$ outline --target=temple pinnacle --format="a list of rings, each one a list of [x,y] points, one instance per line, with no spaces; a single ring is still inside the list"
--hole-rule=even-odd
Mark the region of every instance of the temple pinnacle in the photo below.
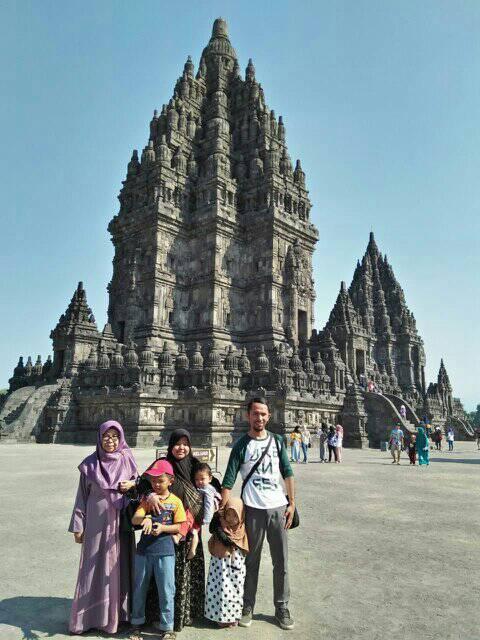
[[[214,22],[212,30],[212,38],[220,37],[224,37],[228,38],[228,27],[226,22],[223,18],[219,17]]]

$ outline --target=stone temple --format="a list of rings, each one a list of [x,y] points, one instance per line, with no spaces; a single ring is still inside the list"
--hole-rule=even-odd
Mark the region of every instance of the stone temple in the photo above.
[[[318,333],[314,328],[314,287],[311,258],[319,235],[311,220],[311,204],[300,159],[293,166],[287,149],[285,123],[269,108],[250,59],[243,77],[223,19],[217,19],[196,71],[189,56],[169,102],[150,121],[148,141],[140,156],[134,150],[119,197],[119,210],[108,226],[114,248],[113,271],[109,292],[108,324],[99,332],[81,281],[51,335],[54,356],[45,362],[19,359],[0,416],[0,442],[93,442],[97,425],[110,417],[123,423],[130,443],[147,446],[164,443],[173,427],[187,425],[198,444],[228,443],[246,428],[245,401],[253,395],[266,395],[272,409],[271,429],[282,433],[303,422],[312,428],[323,422],[344,424],[347,446],[377,446],[392,422],[399,420],[410,430],[424,414],[436,425],[454,424],[459,436],[471,434],[460,401],[452,397],[452,388],[442,361],[437,383],[426,386],[424,345],[389,262],[378,250],[372,233],[363,259],[357,265],[349,288],[343,283],[325,328]],[[373,380],[382,394],[365,391],[366,380]],[[407,406],[407,420],[399,415],[400,404]]]

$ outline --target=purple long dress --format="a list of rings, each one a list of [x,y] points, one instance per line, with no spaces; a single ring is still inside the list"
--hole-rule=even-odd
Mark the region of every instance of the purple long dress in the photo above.
[[[70,633],[79,634],[93,628],[110,633],[116,633],[119,623],[128,620],[131,577],[131,565],[134,548],[133,534],[120,534],[120,509],[128,500],[106,486],[117,481],[116,477],[105,482],[103,477],[96,482],[94,473],[90,473],[87,462],[93,460],[94,453],[79,466],[81,474],[75,503],[69,528],[70,533],[85,533],[81,551],[79,571],[69,625]],[[120,465],[122,469],[115,470],[118,477],[123,473],[128,473],[124,480],[136,475],[130,462],[122,459]],[[118,428],[116,423],[109,422],[104,424]],[[106,430],[102,424],[98,437]],[[105,456],[100,452],[100,464]],[[123,440],[123,429],[121,435]]]

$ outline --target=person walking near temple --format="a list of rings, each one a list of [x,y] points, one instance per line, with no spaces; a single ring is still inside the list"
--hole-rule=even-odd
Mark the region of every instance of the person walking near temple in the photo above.
[[[311,446],[311,435],[307,425],[304,424],[300,431],[301,441],[301,445],[303,456],[303,463],[307,465],[308,459],[308,450]]]
[[[296,463],[300,463],[300,450],[301,440],[300,427],[296,426],[290,435],[291,459],[292,462]]]
[[[408,442],[407,446],[410,463],[410,465],[415,465],[416,461],[416,436],[415,434],[411,434],[408,440]]]
[[[337,451],[336,446],[337,438],[335,428],[331,425],[328,432],[327,437],[328,453],[329,451],[328,463],[332,462],[332,458],[334,455],[334,461],[337,462]]]
[[[288,608],[290,596],[288,569],[288,543],[287,534],[292,522],[295,509],[295,491],[293,473],[282,437],[266,430],[270,415],[266,400],[261,397],[255,397],[248,403],[247,414],[249,429],[233,446],[225,473],[222,486],[222,509],[228,502],[239,470],[243,481],[241,495],[245,505],[245,526],[250,550],[246,558],[246,574],[242,616],[239,622],[240,626],[247,627],[251,626],[255,605],[261,555],[265,534],[268,540],[273,566],[273,576],[275,619],[283,630],[293,629],[294,623]]]
[[[436,426],[434,431],[432,435],[432,440],[434,441],[436,450],[441,451],[443,435],[440,426]]]
[[[428,438],[424,426],[419,426],[418,428],[416,440],[416,447],[418,458],[418,462],[420,466],[429,465],[429,458],[430,448]]]
[[[391,454],[393,459],[392,464],[400,465],[400,458],[401,452],[404,447],[404,433],[400,427],[400,423],[397,423],[395,427],[391,432],[389,442]]]
[[[406,418],[406,408],[404,404],[402,404],[399,411],[402,418],[404,421]]]
[[[342,463],[343,447],[343,427],[339,424],[337,424],[335,429],[336,437],[335,445],[336,463]]]
[[[480,450],[480,427],[477,427],[475,431],[475,433],[477,444],[477,450]]]
[[[447,450],[452,451],[454,450],[454,431],[452,426],[451,425],[448,429],[447,434],[447,440],[449,449]]]
[[[322,463],[327,461],[326,456],[327,429],[327,425],[324,423],[322,423],[321,427],[318,428],[317,433],[319,440],[319,456]]]

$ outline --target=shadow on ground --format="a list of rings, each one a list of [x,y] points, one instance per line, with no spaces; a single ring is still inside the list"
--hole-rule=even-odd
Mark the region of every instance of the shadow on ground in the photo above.
[[[68,622],[72,600],[67,598],[18,596],[0,601],[0,624],[18,628],[22,635],[21,640],[39,640],[46,637],[51,637],[57,634],[68,634]]]
[[[480,459],[472,459],[450,458],[432,458],[431,456],[430,461],[432,463],[453,463],[476,464],[480,464]]]

